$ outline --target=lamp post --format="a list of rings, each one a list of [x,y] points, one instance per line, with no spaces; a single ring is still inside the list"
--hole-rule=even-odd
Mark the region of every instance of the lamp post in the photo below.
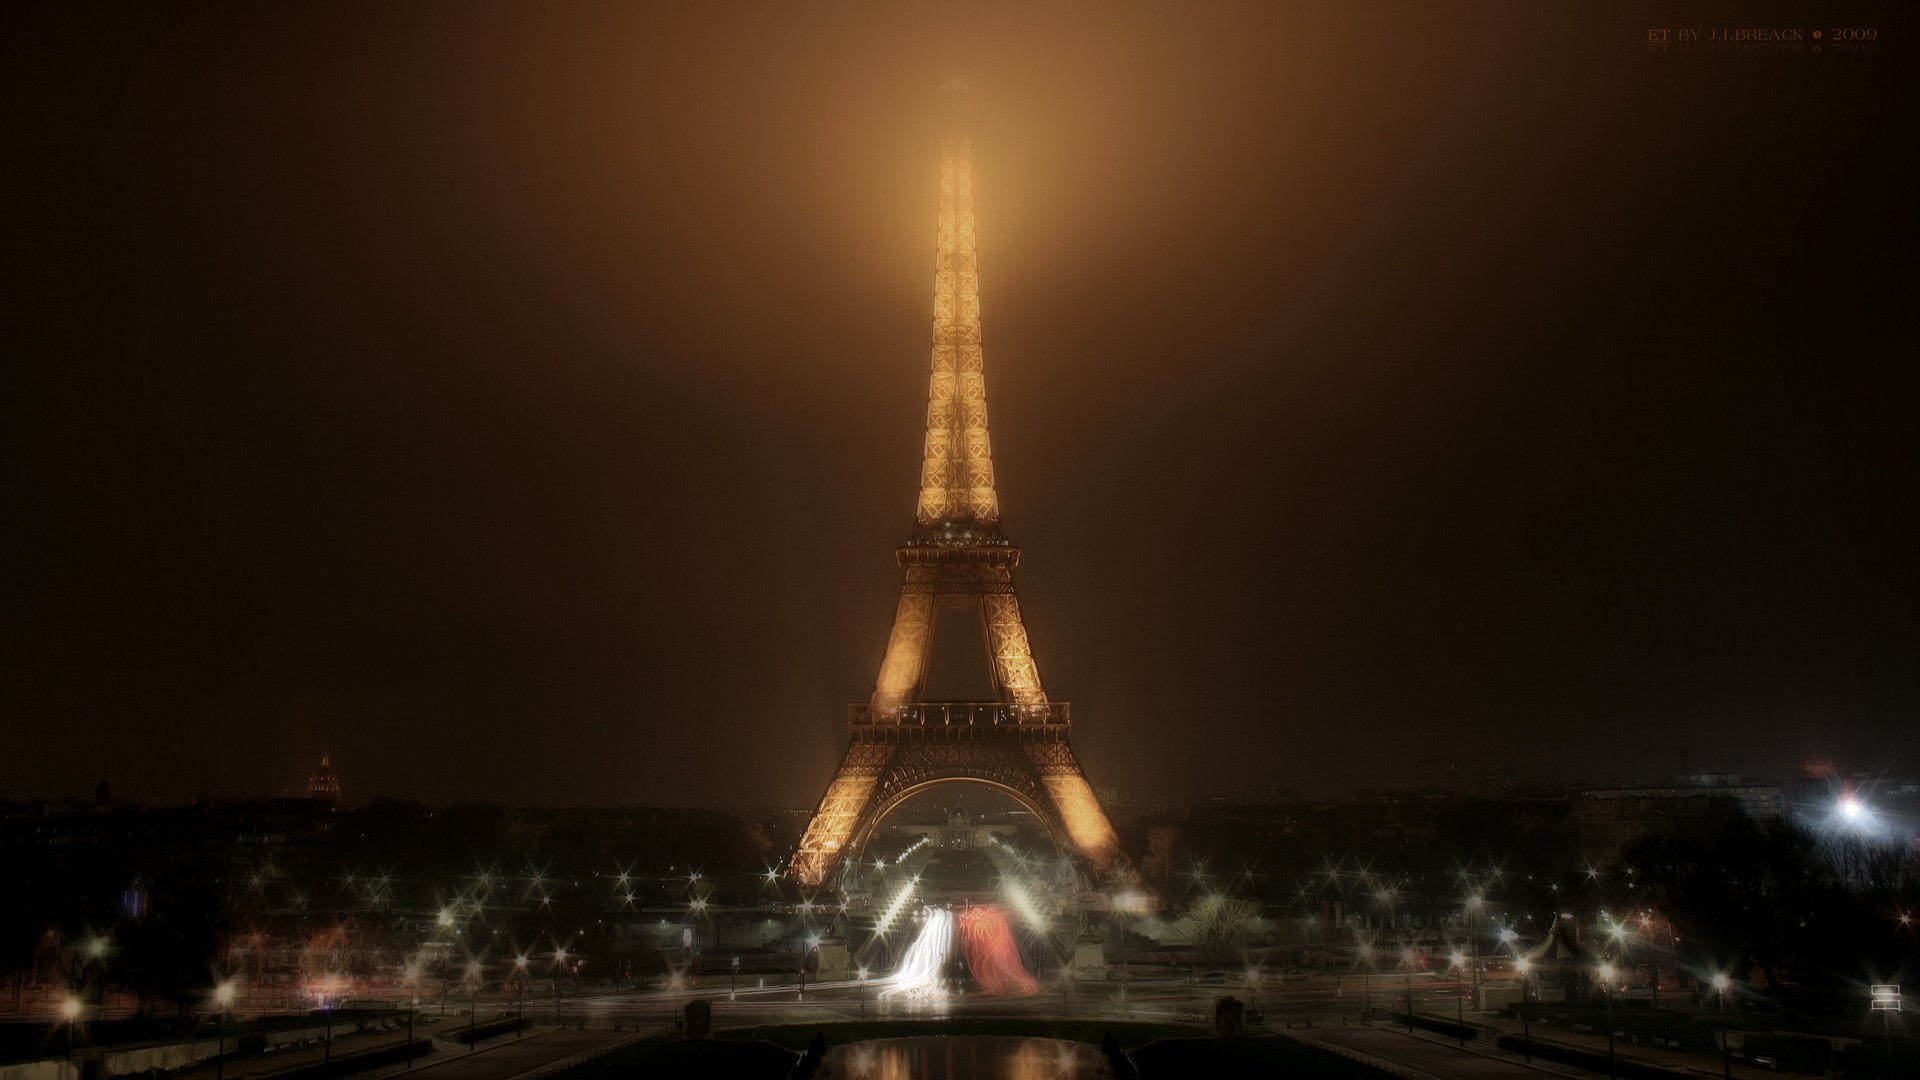
[[[525,953],[516,957],[515,966],[515,1010],[516,1038],[524,1036],[524,1025],[520,1024],[524,997],[527,990],[527,969],[529,958]]]
[[[72,1059],[74,1040],[74,1031],[82,1006],[80,1000],[69,995],[61,1002],[60,1011],[66,1027],[66,1061],[70,1064]]]
[[[1411,977],[1414,969],[1416,958],[1413,948],[1409,946],[1402,949],[1401,958],[1405,988],[1408,1035],[1414,1034],[1414,1026]]]
[[[224,1040],[227,1014],[231,1007],[234,996],[234,988],[231,981],[220,983],[214,990],[214,999],[219,1009],[218,1020],[218,1040],[216,1058],[216,1080],[224,1080]]]
[[[1465,1040],[1464,1033],[1464,999],[1461,992],[1461,980],[1459,976],[1459,970],[1466,958],[1457,950],[1450,955],[1455,975],[1455,985],[1457,1033],[1460,1046],[1464,1047]]]
[[[1649,932],[1649,941],[1645,953],[1648,968],[1652,1007],[1656,1012],[1659,1007],[1660,973],[1660,954],[1652,935],[1652,918],[1650,914],[1643,912],[1640,921],[1642,930]]]
[[[1515,960],[1515,968],[1521,979],[1522,998],[1520,1012],[1523,1025],[1523,1053],[1526,1063],[1530,1064],[1531,1060],[1530,1026],[1528,1005],[1529,977],[1531,963],[1525,956]]]
[[[470,960],[466,968],[467,982],[470,994],[469,1053],[475,1052],[477,1046],[477,998],[481,966],[477,960]]]
[[[1469,948],[1471,959],[1472,979],[1476,992],[1479,986],[1480,976],[1477,942],[1477,916],[1484,904],[1483,894],[1476,893],[1470,895],[1467,899],[1469,930]]]
[[[417,957],[407,964],[403,972],[406,984],[411,990],[409,997],[407,1038],[405,1056],[407,1070],[412,1068],[412,1046],[414,1039],[414,1015],[419,1005],[419,981],[421,969]]]
[[[1730,1080],[1730,1049],[1725,1020],[1725,993],[1731,982],[1730,977],[1724,973],[1715,973],[1711,980],[1716,992],[1719,1034],[1722,1047],[1723,1069],[1723,1077]]]
[[[1606,1001],[1608,1036],[1610,1077],[1614,1080],[1618,1080],[1617,1060],[1615,1042],[1615,1029],[1613,1017],[1611,985],[1616,973],[1612,963],[1604,963],[1599,969],[1602,981],[1602,991]]]
[[[1127,990],[1130,977],[1129,970],[1129,960],[1130,950],[1128,938],[1129,926],[1136,911],[1142,904],[1144,900],[1140,893],[1128,890],[1116,895],[1113,902],[1114,909],[1128,917],[1121,925],[1121,963],[1119,1000],[1124,1003],[1127,999]]]
[[[1363,965],[1363,984],[1365,1000],[1365,1006],[1362,1018],[1362,1023],[1370,1023],[1372,1010],[1371,1003],[1371,989],[1370,978],[1372,963],[1372,950],[1370,944],[1362,943],[1359,947],[1359,958]]]
[[[1632,970],[1631,954],[1627,929],[1622,922],[1614,921],[1608,931],[1614,945],[1615,952],[1622,960],[1621,978],[1623,989],[1630,989]]]
[[[1414,1034],[1414,1022],[1412,997],[1411,966],[1405,971],[1405,988],[1408,1035]]]
[[[104,935],[96,935],[89,938],[84,947],[87,960],[99,966],[99,1005],[104,1014],[107,1001],[107,982],[106,959],[111,949],[111,941]]]

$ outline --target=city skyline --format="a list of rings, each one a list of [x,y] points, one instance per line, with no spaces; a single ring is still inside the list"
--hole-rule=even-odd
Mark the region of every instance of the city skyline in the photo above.
[[[612,11],[565,27],[511,19],[443,27],[420,11],[370,15],[390,49],[313,14],[243,14],[214,29],[159,10],[88,30],[53,24],[62,64],[40,68],[50,105],[24,119],[27,287],[8,433],[14,500],[4,685],[11,727],[0,792],[83,796],[99,780],[159,799],[267,792],[330,749],[361,795],[659,805],[810,805],[840,750],[844,707],[871,686],[923,422],[926,241],[948,76],[969,80],[1002,486],[1043,674],[1081,720],[1075,746],[1095,784],[1201,793],[1275,783],[1319,793],[1431,783],[1449,760],[1515,765],[1538,781],[1641,776],[1684,752],[1698,768],[1784,776],[1812,757],[1852,770],[1913,771],[1917,704],[1911,339],[1913,146],[1857,100],[1896,100],[1900,69],[1869,57],[1662,59],[1627,12],[1526,13],[1528,48],[1492,48],[1459,20],[1346,11],[1196,18],[1167,34],[1142,15],[1098,26],[990,12],[953,34],[907,15],[878,15],[856,43],[790,15],[745,33]],[[1344,43],[1273,66],[1275,36]],[[1790,153],[1767,130],[1724,122],[1760,110],[1796,132]],[[664,40],[638,65],[615,44]],[[355,79],[326,78],[339,55],[356,57]],[[1822,227],[1839,206],[1871,226]]]

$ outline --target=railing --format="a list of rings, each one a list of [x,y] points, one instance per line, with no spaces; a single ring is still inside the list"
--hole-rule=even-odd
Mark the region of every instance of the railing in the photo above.
[[[873,705],[869,703],[856,703],[849,706],[849,723],[857,727],[953,728],[960,727],[1033,727],[1064,726],[1070,723],[1070,705],[1066,702],[1023,704],[1000,702],[914,702],[894,705]]]

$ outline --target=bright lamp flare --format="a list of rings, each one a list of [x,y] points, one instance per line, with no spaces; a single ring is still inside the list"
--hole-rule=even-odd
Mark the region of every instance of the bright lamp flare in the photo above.
[[[959,920],[960,935],[970,973],[983,992],[989,995],[1029,995],[1037,992],[1038,984],[1023,965],[1005,913],[998,906],[986,905],[968,909]]]
[[[876,931],[882,934],[886,933],[907,903],[912,897],[916,889],[917,877],[902,885],[895,894],[889,905],[876,923]]]

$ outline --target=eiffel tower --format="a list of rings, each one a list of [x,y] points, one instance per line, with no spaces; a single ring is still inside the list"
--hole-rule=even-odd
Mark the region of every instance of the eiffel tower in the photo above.
[[[878,822],[909,797],[934,784],[952,781],[984,782],[1011,796],[1047,827],[1056,844],[1076,851],[1099,871],[1115,860],[1118,841],[1069,744],[1069,704],[1048,699],[1030,649],[1011,574],[1021,555],[1002,532],[987,425],[971,168],[968,141],[955,138],[944,149],[936,249],[932,359],[926,435],[915,529],[897,555],[906,577],[871,700],[849,706],[849,747],[790,863],[789,872],[804,885],[820,886],[843,857],[862,849]],[[989,702],[923,701],[937,613],[955,607],[979,612],[996,700]]]

